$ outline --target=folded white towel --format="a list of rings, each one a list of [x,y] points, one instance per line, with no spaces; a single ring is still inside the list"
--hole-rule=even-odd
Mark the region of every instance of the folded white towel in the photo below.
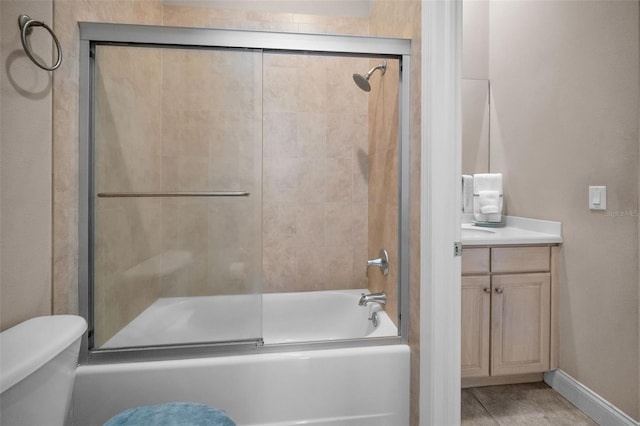
[[[473,183],[473,176],[469,175],[462,175],[462,210],[463,214],[469,214],[473,213],[473,190],[474,192]]]
[[[473,176],[474,194],[474,206],[473,208],[475,220],[483,222],[501,222],[502,218],[503,200],[502,173],[488,173],[486,174],[476,174]]]
[[[500,213],[499,208],[499,203],[500,193],[497,191],[479,191],[478,196],[479,206],[480,204],[480,210],[482,214],[495,213]]]

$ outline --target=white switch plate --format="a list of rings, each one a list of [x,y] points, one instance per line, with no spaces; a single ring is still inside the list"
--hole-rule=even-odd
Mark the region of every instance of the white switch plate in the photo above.
[[[606,210],[606,186],[589,186],[589,209],[594,210]]]

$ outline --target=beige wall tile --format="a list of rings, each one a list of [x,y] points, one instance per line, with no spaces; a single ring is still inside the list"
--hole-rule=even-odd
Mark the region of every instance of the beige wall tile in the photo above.
[[[210,203],[208,211],[209,216],[208,249],[206,262],[209,266],[208,279],[206,290],[210,295],[219,294],[238,294],[260,292],[261,252],[262,236],[256,231],[260,225],[261,211],[258,198],[249,198],[239,199],[220,199],[216,202]]]
[[[96,157],[102,160],[96,164],[96,191],[100,191],[153,190],[159,176],[159,154],[161,129],[159,125],[161,110],[155,107],[161,103],[159,93],[156,89],[160,80],[160,53],[151,49],[139,48],[126,48],[115,46],[101,46],[96,49],[97,63],[96,70],[96,101],[98,106],[96,117]]]
[[[365,201],[364,203],[353,203],[351,212],[352,216],[352,234],[351,236],[354,246],[362,250],[366,253],[368,249],[366,249],[369,237],[368,220],[368,205]]]
[[[351,158],[353,150],[353,144],[356,138],[356,132],[357,128],[354,122],[354,114],[348,112],[346,113],[328,113],[327,137],[326,148],[328,157],[333,158]]]
[[[299,142],[297,136],[297,118],[295,112],[267,112],[265,107],[263,132],[264,144],[264,156],[278,158],[296,158],[300,156],[300,151]]]
[[[264,168],[263,191],[264,202],[265,208],[270,205],[275,204],[293,204],[298,197],[298,183],[297,179],[301,172],[300,166],[301,160],[297,158],[279,158],[275,157],[271,158],[265,156],[263,167]]]
[[[303,23],[298,24],[298,29],[300,33],[321,34],[329,33],[328,28],[328,24]]]
[[[307,203],[297,206],[296,223],[296,247],[300,248],[309,246],[320,247],[324,246],[324,215],[323,213],[324,203]]]
[[[330,200],[330,188],[325,185],[326,181],[330,180],[331,173],[333,172],[329,159],[303,158],[299,160],[299,174],[297,177],[297,183],[296,204],[299,206],[305,206],[311,203],[318,204],[323,203]]]
[[[331,265],[330,269],[325,275],[325,281],[323,290],[335,289],[356,288],[361,284],[357,281],[353,280],[353,259],[352,248],[346,244],[341,245],[328,245],[324,247],[324,258],[327,265]]]
[[[351,210],[351,203],[347,202],[336,202],[330,203],[325,203],[324,218],[324,242],[327,247],[351,246],[352,225]]]
[[[351,159],[340,159],[328,158],[325,163],[326,167],[325,187],[326,195],[326,201],[330,203],[334,203],[349,202],[353,200],[352,177],[353,172]]]
[[[162,112],[161,126],[163,130],[162,137],[162,154],[169,157],[184,156],[209,157],[209,139],[213,130],[210,121],[210,114],[204,111],[172,110],[163,107]]]
[[[262,172],[262,117],[257,112],[217,112],[209,117],[212,127],[209,143],[209,187],[221,190],[247,190],[255,192],[259,189]]]
[[[300,149],[300,155],[304,157],[319,158],[323,159],[326,154],[326,145],[328,118],[326,113],[321,113],[303,112],[297,114],[297,136]]]
[[[294,203],[282,205],[276,202],[264,205],[263,224],[263,246],[265,250],[281,247],[295,247],[298,239],[296,222],[297,214],[297,209]]]
[[[302,291],[325,290],[330,289],[332,284],[336,286],[336,282],[330,283],[326,281],[334,275],[326,257],[326,251],[320,240],[313,244],[301,246],[296,251],[296,283],[292,286],[298,291]]]
[[[265,292],[279,292],[298,291],[296,287],[300,284],[297,279],[297,250],[293,247],[277,246],[263,250],[263,287]],[[294,288],[294,290],[289,289]]]
[[[264,66],[264,90],[263,105],[266,112],[298,112],[298,100],[299,86],[298,77],[299,71],[297,67],[289,66],[290,67],[276,66]],[[264,55],[269,57],[269,54]]]

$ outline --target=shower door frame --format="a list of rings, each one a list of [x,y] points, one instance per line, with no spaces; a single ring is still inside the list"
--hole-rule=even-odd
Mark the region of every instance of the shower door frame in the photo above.
[[[92,180],[94,128],[93,99],[93,67],[91,58],[96,44],[138,45],[186,48],[241,48],[288,53],[308,53],[322,55],[361,57],[388,57],[400,60],[398,108],[398,138],[399,148],[398,165],[399,207],[398,240],[398,298],[399,302],[398,323],[399,336],[260,346],[258,342],[198,343],[175,346],[162,346],[115,349],[89,349],[89,332],[83,336],[80,358],[81,364],[137,360],[170,359],[203,356],[223,356],[232,354],[354,347],[394,344],[406,344],[408,340],[409,300],[409,172],[411,40],[405,39],[359,36],[231,30],[179,27],[79,22],[80,36],[79,65],[79,201],[78,224],[79,230],[78,289],[79,313],[89,322],[89,331],[93,330],[92,263],[93,240]]]

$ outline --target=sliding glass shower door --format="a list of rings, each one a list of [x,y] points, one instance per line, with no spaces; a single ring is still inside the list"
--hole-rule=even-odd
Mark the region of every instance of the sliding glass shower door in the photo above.
[[[236,341],[261,339],[262,155],[262,61],[261,51],[244,49],[159,48],[153,45],[95,45],[92,59],[94,85],[91,208],[93,224],[92,242],[93,348],[103,349]]]

